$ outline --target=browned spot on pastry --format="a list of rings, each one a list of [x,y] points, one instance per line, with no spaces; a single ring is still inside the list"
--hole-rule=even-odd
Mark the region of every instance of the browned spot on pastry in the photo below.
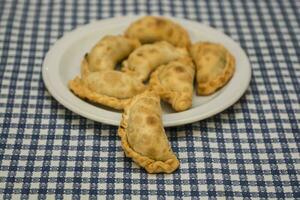
[[[176,72],[181,73],[185,71],[182,66],[176,66],[175,69]]]
[[[208,81],[208,76],[206,75],[202,75],[199,81],[200,83],[204,83]]]
[[[130,93],[131,93],[135,94],[139,92],[139,90],[137,88],[133,87],[131,88],[130,89]]]
[[[141,52],[138,52],[136,55],[136,56],[143,57],[145,55]]]
[[[168,36],[171,37],[172,37],[172,36],[174,32],[172,28],[170,28],[167,33]]]
[[[137,108],[137,112],[142,113],[148,113],[149,111],[149,109],[145,106],[139,106],[141,107]]]
[[[230,73],[231,73],[228,69],[225,73],[226,76],[230,75]]]
[[[161,26],[165,24],[166,24],[166,20],[160,18],[156,18],[158,19],[155,19],[155,22],[157,26]]]
[[[157,53],[158,52],[157,49],[151,48],[149,51],[149,53]]]
[[[98,65],[100,65],[102,61],[102,59],[101,58],[97,58],[96,62],[97,62]],[[89,59],[88,60],[89,62]]]
[[[169,102],[170,100],[171,102],[171,98],[168,96],[164,98],[166,99],[165,100]]]
[[[156,102],[152,99],[147,98],[143,98],[143,105],[150,105],[154,103]]]
[[[206,88],[205,86],[198,86],[199,91],[204,92],[205,92]]]
[[[156,149],[152,147],[149,147],[147,151],[147,153],[150,157],[155,158],[155,157],[157,154]]]
[[[108,45],[106,48],[107,51],[110,51],[111,49],[110,45],[109,47]]]
[[[220,80],[222,83],[226,81],[225,77],[220,77]]]
[[[212,81],[208,84],[213,87],[216,85],[215,81]]]
[[[205,59],[208,63],[210,60],[210,56],[205,56]]]
[[[109,84],[113,86],[117,84],[121,78],[121,74],[115,73],[107,73],[107,76],[104,76],[104,80]]]
[[[146,121],[147,124],[150,125],[155,125],[157,123],[157,119],[153,116],[147,116]]]

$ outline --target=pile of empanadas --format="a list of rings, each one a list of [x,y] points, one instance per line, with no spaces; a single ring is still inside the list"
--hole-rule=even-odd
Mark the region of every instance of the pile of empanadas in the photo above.
[[[166,135],[162,121],[162,112],[160,100],[169,103],[175,112],[187,110],[192,106],[192,99],[194,92],[194,78],[196,81],[195,85],[197,95],[210,95],[226,84],[232,76],[235,70],[235,60],[228,50],[219,44],[208,42],[199,42],[192,44],[188,32],[180,25],[162,17],[146,16],[130,24],[124,34],[115,36],[111,35],[103,37],[84,57],[81,64],[81,74],[69,82],[69,88],[78,96],[91,102],[107,106],[119,110],[124,110],[118,133],[121,138],[121,144],[126,155],[131,158],[139,165],[144,168],[150,173],[170,173],[178,168],[179,162],[172,150]],[[118,69],[118,64],[121,64],[121,69]]]

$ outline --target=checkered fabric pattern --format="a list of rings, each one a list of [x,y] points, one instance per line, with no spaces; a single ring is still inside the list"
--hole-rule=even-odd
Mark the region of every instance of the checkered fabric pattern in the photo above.
[[[248,1],[176,1],[101,0],[82,1],[56,0],[40,1],[18,0],[6,1],[0,0],[0,163],[0,199],[80,199],[104,199],[199,199],[233,198],[240,199],[300,199],[300,105],[300,0]],[[134,13],[159,14],[166,14],[206,23],[226,33],[241,45],[248,55],[253,68],[253,76],[249,87],[244,96],[235,104],[223,112],[205,120],[182,126],[166,129],[172,148],[179,158],[182,166],[173,174],[148,174],[126,157],[121,149],[116,127],[88,120],[68,110],[51,97],[42,80],[41,71],[44,56],[54,42],[65,33],[95,20]]]

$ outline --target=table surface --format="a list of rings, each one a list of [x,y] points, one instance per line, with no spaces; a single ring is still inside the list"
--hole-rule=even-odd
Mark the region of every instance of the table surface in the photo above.
[[[292,198],[300,197],[299,181],[300,177],[300,109],[299,105],[300,99],[300,0],[250,1],[139,1],[134,0],[112,1],[105,0],[81,1],[6,1],[0,0],[0,180],[0,198],[11,199],[47,199],[77,198],[140,199],[165,199],[174,198],[178,199],[219,198]],[[116,127],[88,120],[66,109],[50,96],[42,80],[41,72],[44,56],[54,42],[64,34],[84,24],[100,19],[136,13],[134,14],[166,14],[201,22],[223,31],[240,44],[249,57],[253,71],[251,83],[244,96],[235,104],[223,112],[205,120],[182,126],[166,129],[172,148],[179,158],[181,163],[180,168],[172,174],[149,175],[126,157],[121,149]]]

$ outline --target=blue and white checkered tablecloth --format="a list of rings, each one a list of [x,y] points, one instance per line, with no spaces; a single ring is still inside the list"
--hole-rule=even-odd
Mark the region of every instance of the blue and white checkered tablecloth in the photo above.
[[[300,197],[300,69],[300,0],[248,1],[178,1],[150,1],[126,0],[112,1],[106,0],[76,1],[50,0],[46,1],[34,0],[5,1],[0,0],[0,163],[0,199],[61,199],[65,198],[118,199],[196,199],[201,198],[258,199],[296,199]],[[183,126],[165,129],[171,144],[181,163],[180,169],[170,175],[164,174],[150,175],[133,163],[131,159],[125,157],[120,145],[116,127],[88,120],[68,110],[51,97],[42,80],[41,69],[44,56],[54,42],[65,33],[91,21],[133,13],[168,14],[204,23],[223,31],[239,43],[248,54],[253,70],[253,75],[250,86],[243,97],[235,104],[223,112],[208,119]]]

